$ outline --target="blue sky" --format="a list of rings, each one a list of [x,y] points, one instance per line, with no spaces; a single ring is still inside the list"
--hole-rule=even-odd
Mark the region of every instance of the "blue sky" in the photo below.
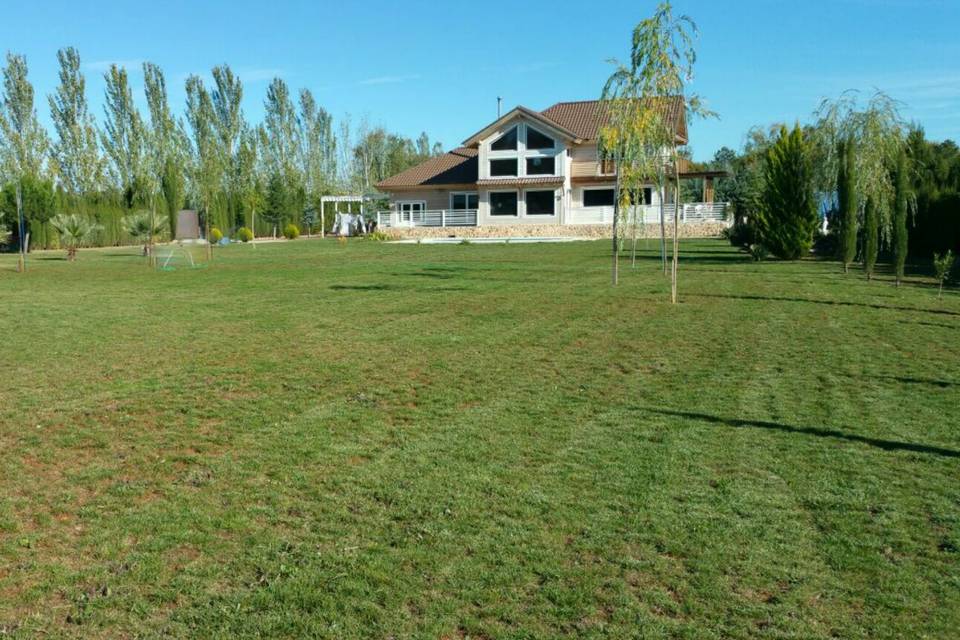
[[[631,27],[654,9],[655,2],[608,0],[604,2],[351,2],[235,1],[139,3],[46,1],[6,4],[0,27],[0,42],[4,48],[27,56],[42,118],[49,122],[46,95],[54,90],[57,79],[56,49],[69,44],[78,47],[88,75],[88,93],[96,117],[101,117],[102,73],[111,61],[126,63],[138,90],[141,86],[140,61],[151,60],[165,68],[174,108],[180,111],[184,102],[183,79],[192,72],[208,76],[213,65],[228,62],[245,81],[245,112],[251,120],[260,120],[266,84],[277,74],[295,88],[310,87],[319,102],[338,119],[349,113],[354,124],[362,118],[412,137],[425,130],[449,149],[496,117],[496,96],[503,95],[506,109],[518,104],[541,110],[558,101],[596,98],[611,68],[607,59],[627,56]],[[960,140],[960,0],[711,1],[676,1],[675,9],[693,16],[701,30],[694,87],[722,117],[692,125],[691,138],[695,159],[708,159],[719,146],[740,147],[751,125],[808,119],[822,97],[835,97],[848,88],[868,94],[878,87],[904,103],[903,115],[922,124],[930,138]]]

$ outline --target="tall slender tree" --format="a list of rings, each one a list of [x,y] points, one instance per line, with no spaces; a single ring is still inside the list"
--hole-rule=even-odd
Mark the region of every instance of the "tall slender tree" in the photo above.
[[[838,150],[839,162],[837,187],[840,222],[840,254],[845,273],[849,270],[849,265],[855,260],[857,246],[859,201],[857,189],[855,138],[851,137],[840,141]]]
[[[213,104],[210,94],[199,77],[192,74],[186,81],[187,107],[187,118],[192,135],[191,181],[195,199],[201,206],[206,239],[210,239],[211,215],[213,206],[221,183],[222,170],[214,125],[215,117]],[[211,247],[208,243],[208,257],[212,257]]]
[[[225,197],[228,214],[228,223],[232,228],[242,223],[242,200],[239,182],[238,154],[241,136],[245,123],[241,106],[243,95],[243,86],[239,77],[235,75],[227,64],[213,68],[214,86],[212,92],[212,99],[214,118],[213,122],[217,143],[217,151],[223,172],[222,191]]]
[[[300,170],[304,177],[304,184],[307,195],[313,206],[317,206],[317,198],[332,188],[336,172],[335,142],[332,131],[332,118],[323,108],[318,106],[311,92],[307,89],[301,89],[299,96],[298,133],[298,154]]]
[[[146,164],[147,150],[146,132],[142,118],[134,103],[127,70],[114,63],[104,75],[105,81],[104,127],[101,133],[101,141],[109,163],[109,172],[114,185],[121,193],[125,207],[132,208],[135,202],[144,200],[146,188],[142,183],[143,178],[148,171]]]
[[[910,197],[909,186],[909,162],[905,145],[900,150],[897,157],[894,179],[895,194],[892,229],[892,244],[896,285],[899,286],[904,275],[905,265],[908,249],[908,237],[907,222]]]
[[[863,232],[864,236],[863,263],[864,271],[868,280],[871,280],[874,274],[875,267],[878,256],[880,237],[880,228],[879,213],[877,203],[873,196],[868,196],[865,206],[864,213],[864,227]]]
[[[20,248],[18,270],[22,272],[26,269],[27,234],[33,220],[45,220],[49,218],[40,208],[32,205],[33,199],[24,198],[24,183],[41,184],[51,169],[46,161],[49,147],[49,141],[46,131],[39,123],[34,105],[34,89],[28,78],[27,62],[24,56],[7,53],[7,63],[3,69],[3,93],[0,105],[0,172],[4,181],[15,182],[15,219],[12,225],[13,237]]]
[[[80,55],[74,47],[58,50],[57,56],[60,66],[58,87],[55,94],[48,96],[52,119],[58,139],[52,147],[52,156],[57,165],[60,184],[73,199],[98,191],[102,185],[103,161],[98,146],[97,131],[93,117],[89,110],[85,92],[85,79],[81,71]]]
[[[150,118],[150,125],[148,134],[150,171],[154,177],[151,183],[153,187],[151,202],[151,214],[156,215],[157,190],[162,195],[171,238],[176,234],[176,216],[183,202],[183,179],[181,167],[184,154],[184,136],[170,110],[164,74],[158,66],[147,61],[143,66],[145,92]]]

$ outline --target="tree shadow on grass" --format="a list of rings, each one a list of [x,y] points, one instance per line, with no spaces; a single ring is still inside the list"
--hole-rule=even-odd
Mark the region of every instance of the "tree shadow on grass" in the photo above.
[[[913,384],[934,386],[942,388],[956,387],[960,386],[960,382],[933,378],[907,377],[902,376],[880,375],[875,377],[882,380],[886,380],[906,384]]]
[[[700,297],[766,301],[795,302],[836,306],[849,306],[869,308],[884,310],[893,310],[909,312],[927,313],[954,316],[960,316],[960,312],[951,311],[946,309],[935,309],[899,306],[835,300],[822,300],[803,298],[780,296],[750,295],[717,294],[707,293],[688,293],[688,297]]]
[[[903,320],[902,323],[905,324],[918,325],[925,326],[942,328],[951,329],[955,330],[960,329],[960,325],[953,325],[946,323],[942,323],[923,321],[913,321]]]
[[[641,411],[723,425],[738,428],[747,427],[764,429],[843,440],[862,443],[888,451],[907,451],[930,454],[952,458],[960,458],[960,451],[934,446],[868,437],[832,429],[813,427],[802,427],[769,421],[726,418],[705,413],[644,407],[638,407]]]
[[[332,290],[341,291],[390,291],[401,290],[401,287],[385,284],[355,285],[349,285],[335,284],[328,287]]]

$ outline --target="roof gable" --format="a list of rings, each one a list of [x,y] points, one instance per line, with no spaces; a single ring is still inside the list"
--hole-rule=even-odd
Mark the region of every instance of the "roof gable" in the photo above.
[[[549,129],[552,134],[574,142],[580,142],[580,137],[576,133],[541,113],[522,106],[518,106],[471,136],[462,143],[466,147],[475,147],[479,142],[516,119],[525,118],[532,120]]]

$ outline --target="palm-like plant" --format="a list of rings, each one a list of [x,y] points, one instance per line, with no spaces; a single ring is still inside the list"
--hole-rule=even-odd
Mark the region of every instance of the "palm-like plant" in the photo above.
[[[100,226],[91,222],[86,218],[76,214],[60,214],[51,219],[51,224],[59,235],[61,244],[66,247],[68,260],[75,261],[78,248],[88,241],[95,232],[99,230]]]
[[[152,215],[150,211],[144,211],[131,214],[125,217],[123,222],[125,231],[139,243],[143,245],[143,255],[146,256],[150,255],[153,242],[162,235],[167,225],[167,221],[159,216]]]

